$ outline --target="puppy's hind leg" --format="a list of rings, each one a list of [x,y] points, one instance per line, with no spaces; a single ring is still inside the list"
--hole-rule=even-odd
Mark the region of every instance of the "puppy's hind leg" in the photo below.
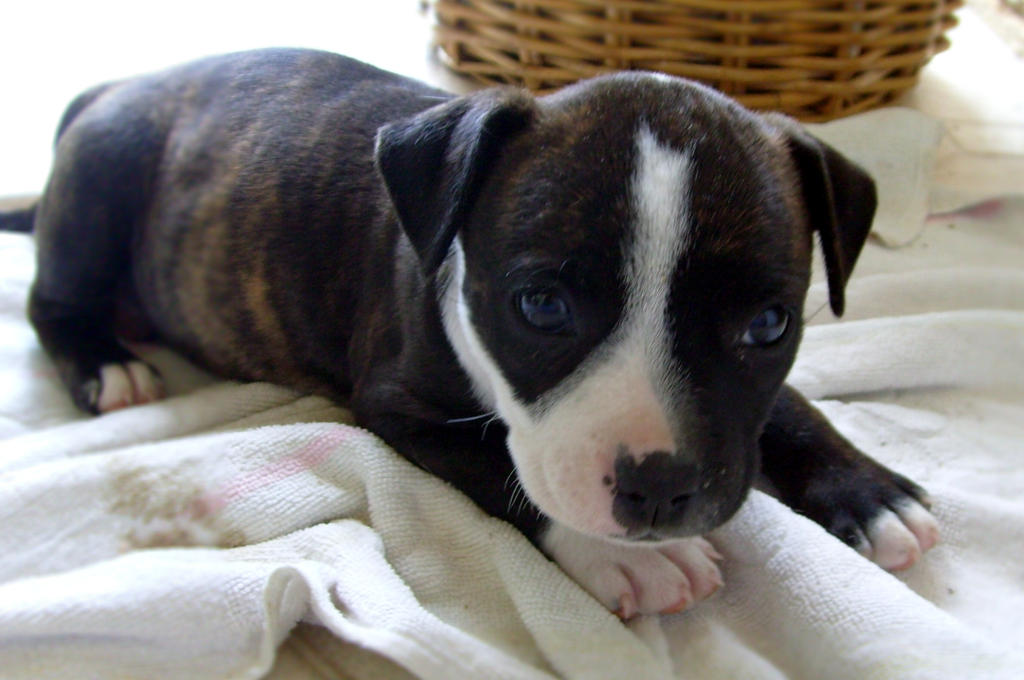
[[[29,309],[30,317],[42,344],[54,361],[61,379],[68,388],[75,404],[84,411],[99,414],[133,405],[151,402],[162,398],[164,394],[163,384],[158,372],[123,346],[115,337],[111,310],[105,306],[94,307],[47,300],[34,289],[30,298]]]
[[[123,346],[115,336],[114,317],[118,286],[131,276],[130,252],[133,226],[141,212],[143,172],[121,161],[93,135],[85,135],[72,128],[61,140],[53,174],[38,206],[35,222],[38,266],[28,305],[29,317],[45,350],[50,354],[76,405],[87,412],[101,413],[135,404],[150,402],[163,397],[162,382],[157,372]]]

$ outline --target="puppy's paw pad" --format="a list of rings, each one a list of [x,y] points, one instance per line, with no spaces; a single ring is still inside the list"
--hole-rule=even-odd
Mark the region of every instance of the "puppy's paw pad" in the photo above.
[[[98,413],[105,413],[130,406],[156,401],[164,396],[164,391],[162,381],[154,369],[142,361],[134,360],[124,364],[112,363],[101,366],[99,373],[99,387],[93,402]]]
[[[711,545],[702,538],[684,539],[656,546],[633,545],[616,543],[597,537],[585,536],[555,524],[543,538],[544,548],[563,570],[593,596],[624,620],[639,614],[676,613],[711,595],[722,586],[722,577],[714,560],[721,558]]]

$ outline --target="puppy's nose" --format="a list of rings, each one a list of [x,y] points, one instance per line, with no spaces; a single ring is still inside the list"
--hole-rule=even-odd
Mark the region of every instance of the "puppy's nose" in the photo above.
[[[639,465],[633,455],[619,455],[615,464],[615,484],[612,510],[614,518],[631,533],[646,530],[670,527],[681,522],[691,499],[698,489],[699,473],[696,465],[670,453],[657,451],[645,455]]]

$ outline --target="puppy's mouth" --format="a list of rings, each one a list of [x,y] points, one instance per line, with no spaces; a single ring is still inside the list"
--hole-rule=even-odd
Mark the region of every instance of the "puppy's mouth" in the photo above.
[[[719,527],[732,517],[745,500],[748,489],[735,496],[728,496],[695,500],[692,509],[672,523],[661,522],[656,519],[646,526],[624,526],[621,531],[605,535],[610,540],[627,543],[659,543],[704,535]]]
[[[673,524],[658,523],[647,526],[623,527],[622,531],[606,536],[611,540],[628,543],[657,543],[704,535],[725,523],[735,512],[746,498],[745,492],[737,501],[729,498],[709,499],[696,505],[692,511]]]
[[[702,535],[708,532],[704,531],[694,533],[686,532],[680,535],[670,534],[664,534],[653,529],[642,532],[614,535],[606,537],[613,541],[632,544],[639,543],[657,544],[679,539]]]
[[[751,476],[742,464],[728,465],[722,464],[696,465],[683,462],[671,453],[653,453],[636,462],[633,457],[619,456],[611,470],[594,482],[593,472],[562,476],[539,474],[519,476],[524,489],[539,509],[554,520],[579,532],[623,543],[658,543],[706,534],[727,521],[741,506],[749,492]]]

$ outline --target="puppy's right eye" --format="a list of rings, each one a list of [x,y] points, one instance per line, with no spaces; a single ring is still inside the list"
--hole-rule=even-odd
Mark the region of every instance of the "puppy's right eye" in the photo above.
[[[743,344],[750,346],[766,347],[777,343],[784,336],[789,325],[790,316],[787,310],[779,305],[774,305],[762,311],[752,320],[742,339]]]
[[[539,288],[522,291],[517,295],[516,306],[523,319],[531,326],[545,333],[564,333],[571,329],[572,323],[572,313],[566,300],[556,290],[547,288]]]

